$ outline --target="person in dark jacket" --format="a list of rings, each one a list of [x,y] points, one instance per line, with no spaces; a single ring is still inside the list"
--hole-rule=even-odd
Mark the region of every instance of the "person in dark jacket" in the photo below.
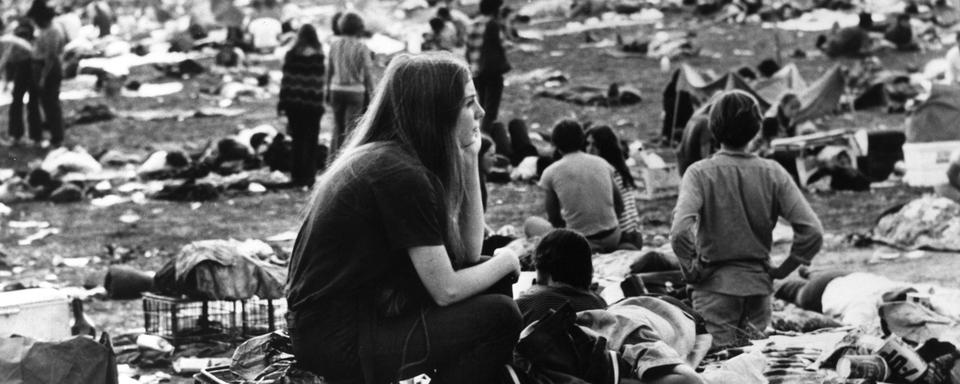
[[[480,11],[481,15],[474,19],[467,36],[466,59],[470,65],[481,106],[487,111],[481,123],[481,131],[492,136],[491,127],[497,119],[504,86],[504,74],[511,69],[503,43],[504,38],[503,33],[504,27],[500,18],[500,9],[503,4],[503,0],[480,0]]]
[[[31,58],[33,50],[32,45],[34,30],[31,21],[21,18],[8,42],[0,46],[0,69],[5,77],[13,82],[12,93],[13,98],[9,110],[9,133],[14,145],[19,144],[25,132],[23,114],[24,106],[23,99],[24,95],[29,94],[30,98],[27,108],[27,117],[29,137],[38,143],[42,140],[42,133],[39,96],[34,79]]]
[[[283,66],[283,74],[277,112],[286,114],[288,121],[288,131],[293,140],[293,167],[291,171],[292,184],[303,186],[312,186],[316,176],[320,120],[324,112],[323,103],[324,97],[324,55],[315,28],[311,25],[307,24],[301,27],[295,44],[286,55]]]

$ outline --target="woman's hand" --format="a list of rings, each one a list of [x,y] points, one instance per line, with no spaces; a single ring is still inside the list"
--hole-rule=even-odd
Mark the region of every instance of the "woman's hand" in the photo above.
[[[521,269],[519,258],[519,254],[512,249],[507,247],[495,249],[493,257],[503,264],[506,269],[505,277],[512,274],[519,274]]]

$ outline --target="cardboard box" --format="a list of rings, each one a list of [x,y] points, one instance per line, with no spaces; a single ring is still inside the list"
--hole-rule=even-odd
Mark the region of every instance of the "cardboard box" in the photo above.
[[[70,337],[70,315],[68,297],[57,290],[49,288],[35,288],[6,292],[0,292],[0,337],[8,337],[14,334],[21,335],[43,341],[59,341]]]
[[[669,164],[660,168],[643,168],[639,169],[639,174],[640,178],[636,181],[638,185],[638,197],[642,200],[652,200],[677,196],[679,193],[679,188],[681,180],[679,173],[677,164]]]

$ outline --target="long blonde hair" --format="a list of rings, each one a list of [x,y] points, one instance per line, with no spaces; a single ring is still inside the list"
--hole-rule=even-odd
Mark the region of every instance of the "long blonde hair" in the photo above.
[[[346,142],[329,167],[318,180],[311,202],[311,209],[324,202],[325,193],[335,186],[342,172],[351,170],[362,155],[385,144],[396,144],[414,157],[439,180],[445,204],[445,241],[447,250],[455,267],[459,267],[467,256],[459,229],[458,215],[467,193],[464,188],[465,169],[461,159],[456,130],[456,123],[463,103],[465,84],[472,80],[465,62],[447,52],[431,52],[419,55],[400,55],[392,60],[375,90],[367,110]]]

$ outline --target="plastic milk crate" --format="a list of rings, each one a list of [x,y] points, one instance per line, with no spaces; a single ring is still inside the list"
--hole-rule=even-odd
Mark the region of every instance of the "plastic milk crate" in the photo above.
[[[228,338],[234,336],[249,337],[269,332],[285,326],[284,315],[286,311],[285,300],[270,300],[254,299],[239,301],[197,300],[165,296],[148,293],[143,296],[144,326],[145,332],[166,338],[176,345],[203,340]]]

